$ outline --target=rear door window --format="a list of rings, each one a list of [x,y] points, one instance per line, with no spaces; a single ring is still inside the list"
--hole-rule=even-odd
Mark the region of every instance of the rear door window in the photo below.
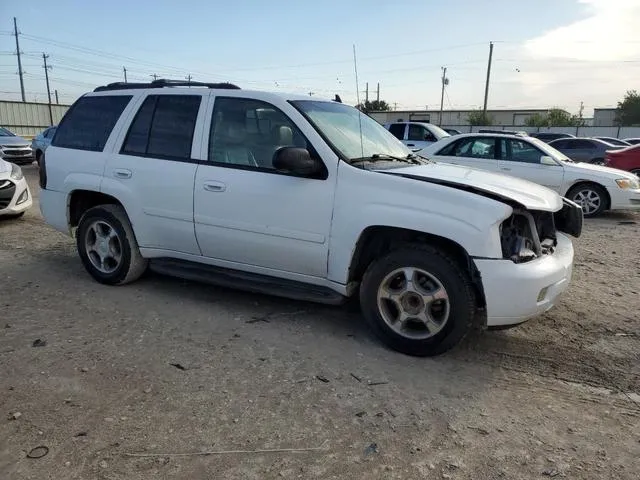
[[[52,144],[57,147],[94,151],[102,151],[117,121],[132,97],[128,95],[111,95],[107,96],[89,96],[80,98],[69,110],[58,127]]]
[[[495,159],[495,138],[491,137],[467,137],[447,146],[440,151],[437,155],[448,156],[463,157],[485,159]]]
[[[123,145],[121,153],[142,156],[181,160],[190,159],[195,126],[202,96],[198,95],[149,95],[145,100],[135,116]]]

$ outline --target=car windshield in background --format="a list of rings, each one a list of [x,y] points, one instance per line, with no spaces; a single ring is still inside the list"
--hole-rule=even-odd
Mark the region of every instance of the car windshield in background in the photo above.
[[[375,155],[386,155],[401,158],[405,158],[412,153],[385,128],[373,119],[354,108],[337,102],[303,100],[291,102],[294,106],[304,113],[313,125],[340,153],[344,158],[351,160],[371,157]]]
[[[0,127],[0,136],[16,136],[12,132],[6,129],[7,128]]]
[[[452,136],[451,135],[451,134],[443,129],[435,125],[430,125],[430,128],[433,134],[439,139]]]

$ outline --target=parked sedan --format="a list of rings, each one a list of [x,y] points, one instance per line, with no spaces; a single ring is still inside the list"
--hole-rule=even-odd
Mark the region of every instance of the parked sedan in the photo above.
[[[580,205],[585,217],[593,217],[606,210],[623,209],[640,209],[640,184],[637,176],[627,172],[602,166],[584,163],[576,163],[560,152],[537,138],[507,135],[473,133],[460,135],[442,140],[418,152],[421,156],[446,163],[469,166],[484,170],[498,172],[532,181],[552,189]]]
[[[623,148],[595,138],[565,138],[549,142],[549,145],[561,152],[574,161],[590,163],[599,165],[603,165],[605,156],[607,151]]]
[[[607,152],[605,159],[606,165],[615,168],[628,171],[640,177],[640,143],[620,150]]]
[[[0,217],[11,218],[17,218],[23,215],[26,210],[32,206],[32,200],[26,179],[24,177],[21,169],[17,164],[0,159]]]
[[[39,165],[40,162],[40,158],[48,146],[49,146],[58,126],[51,126],[33,138],[31,146],[34,153],[35,158]]]
[[[624,140],[621,140],[613,137],[597,136],[598,137],[593,137],[595,138],[606,142],[615,146],[618,146],[625,147],[632,145]]]
[[[537,132],[528,134],[532,137],[537,138],[547,143],[551,142],[551,141],[563,138],[575,138],[575,136],[567,133],[545,132]]]
[[[33,160],[33,151],[29,142],[25,139],[15,134],[4,127],[0,127],[0,158],[12,163],[21,164],[31,163]]]

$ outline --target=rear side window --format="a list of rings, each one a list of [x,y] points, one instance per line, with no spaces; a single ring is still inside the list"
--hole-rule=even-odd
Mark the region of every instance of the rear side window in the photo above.
[[[389,129],[390,133],[400,140],[404,140],[405,126],[405,124],[397,123],[393,124],[389,127]]]
[[[102,151],[117,121],[132,97],[128,95],[121,95],[117,96],[93,96],[80,98],[71,108],[58,127],[52,144],[58,147],[94,151]]]
[[[134,118],[120,153],[143,156],[172,159],[189,159],[191,155],[192,144],[195,126],[202,96],[198,95],[150,95],[145,100]]]

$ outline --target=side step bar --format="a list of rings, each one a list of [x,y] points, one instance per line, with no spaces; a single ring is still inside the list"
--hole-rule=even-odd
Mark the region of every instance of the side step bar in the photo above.
[[[349,299],[326,287],[311,285],[283,279],[192,262],[167,258],[151,259],[150,266],[151,270],[158,273],[213,285],[269,295],[284,297],[296,300],[307,301],[335,305],[342,305]]]

